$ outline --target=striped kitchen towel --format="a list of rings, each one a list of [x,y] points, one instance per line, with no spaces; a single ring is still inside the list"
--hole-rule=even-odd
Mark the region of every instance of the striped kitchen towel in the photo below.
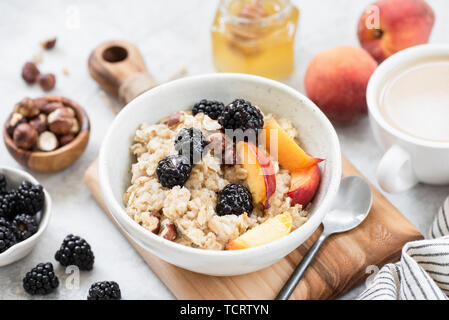
[[[361,300],[448,300],[449,291],[449,198],[447,198],[438,213],[429,231],[429,240],[416,241],[407,243],[403,248],[401,260],[395,264],[387,264],[376,274],[372,280],[367,282],[367,289],[357,298]]]

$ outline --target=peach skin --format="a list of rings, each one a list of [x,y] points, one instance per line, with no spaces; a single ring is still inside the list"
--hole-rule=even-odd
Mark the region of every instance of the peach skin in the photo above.
[[[237,145],[237,151],[241,164],[247,171],[247,180],[249,188],[255,203],[262,203],[265,208],[269,208],[269,199],[274,193],[276,189],[276,180],[274,168],[269,156],[263,151],[252,144],[247,142],[240,141]]]
[[[321,52],[314,57],[308,66],[305,77],[305,87],[307,95],[326,115],[334,124],[340,124],[344,125],[354,122],[363,116],[367,114],[366,89],[370,78],[377,66],[376,61],[364,49],[350,46],[341,46]]]
[[[358,38],[362,47],[364,48],[380,63],[390,56],[399,51],[412,46],[427,43],[433,27],[435,18],[433,10],[424,0],[380,0],[367,9],[362,15],[359,20],[357,30]],[[376,20],[376,15],[378,15],[378,27],[375,26]]]
[[[320,169],[318,165],[314,165],[314,166],[291,173],[291,183],[290,190],[287,194],[292,200],[293,203],[298,204],[305,206],[312,200],[318,188],[320,181],[321,173]]]

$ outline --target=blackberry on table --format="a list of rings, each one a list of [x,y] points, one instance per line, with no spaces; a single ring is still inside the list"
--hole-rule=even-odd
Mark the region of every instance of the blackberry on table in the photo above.
[[[244,133],[248,130],[253,131],[256,136],[256,138],[260,128],[261,130],[264,125],[263,116],[259,109],[252,105],[251,102],[240,99],[236,99],[225,107],[222,113],[218,119],[219,124],[222,126],[222,130],[228,134],[234,130],[241,129]]]
[[[196,103],[192,109],[193,116],[201,112],[209,116],[212,120],[217,120],[218,118],[221,114],[224,108],[224,104],[221,102],[214,100],[210,100],[204,99]]]
[[[25,214],[20,214],[16,216],[12,222],[12,225],[18,242],[22,241],[28,238],[37,232],[38,228],[38,223],[35,217]]]
[[[191,164],[197,163],[201,160],[203,151],[206,145],[206,141],[200,129],[192,128],[188,129],[184,128],[179,131],[174,143],[176,151],[178,151],[179,155],[183,155],[189,158]]]
[[[2,217],[0,217],[0,253],[1,253],[5,251],[12,246],[17,243],[17,239],[15,233],[14,234],[14,229],[11,225],[11,224],[6,218]]]
[[[7,192],[7,184],[6,177],[2,174],[0,172],[0,194],[3,194]]]
[[[169,188],[173,188],[175,186],[183,186],[190,176],[192,166],[188,158],[183,155],[172,155],[166,157],[159,161],[156,172],[158,179],[162,186]]]
[[[22,212],[25,212],[31,215],[35,214],[43,208],[45,199],[43,188],[41,185],[35,185],[28,181],[23,181],[17,190],[19,204],[21,208],[20,208]]]
[[[101,282],[96,282],[90,287],[88,295],[87,300],[121,300],[121,293],[119,285],[114,281],[103,281]]]
[[[242,185],[238,184],[227,184],[218,194],[218,199],[216,207],[216,211],[219,216],[227,215],[232,214],[236,215],[240,215],[246,212],[249,214],[252,212],[253,208],[252,201],[252,197],[250,191]]]
[[[82,270],[90,270],[93,268],[94,260],[94,255],[92,251],[90,246],[85,239],[81,238],[81,237],[70,234],[65,237],[61,245],[59,250],[55,253],[55,259],[60,262],[62,266],[74,265],[78,266]]]
[[[39,294],[44,295],[50,293],[59,286],[59,281],[57,277],[54,272],[52,263],[40,263],[29,272],[26,275],[23,280],[23,286],[26,292],[32,295]]]

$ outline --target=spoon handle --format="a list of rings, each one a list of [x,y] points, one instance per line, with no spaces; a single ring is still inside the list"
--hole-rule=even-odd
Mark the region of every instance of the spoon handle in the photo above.
[[[300,263],[294,271],[279,293],[274,300],[288,300],[288,299],[295,289],[297,285],[303,276],[305,272],[317,253],[327,238],[329,236],[323,232],[304,257]]]

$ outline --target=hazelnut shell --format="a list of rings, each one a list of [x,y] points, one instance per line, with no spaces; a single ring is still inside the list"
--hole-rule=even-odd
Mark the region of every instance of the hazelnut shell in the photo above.
[[[44,91],[48,91],[52,90],[55,86],[56,82],[56,78],[54,74],[48,73],[50,74],[44,74],[39,75],[37,81],[40,86]]]
[[[15,128],[13,135],[13,140],[17,147],[28,150],[32,148],[36,143],[38,139],[38,134],[36,130],[30,125],[27,123],[22,123]]]
[[[47,121],[50,131],[58,135],[65,135],[70,134],[74,126],[75,119],[69,111],[65,108],[59,108],[54,111],[48,115]]]

